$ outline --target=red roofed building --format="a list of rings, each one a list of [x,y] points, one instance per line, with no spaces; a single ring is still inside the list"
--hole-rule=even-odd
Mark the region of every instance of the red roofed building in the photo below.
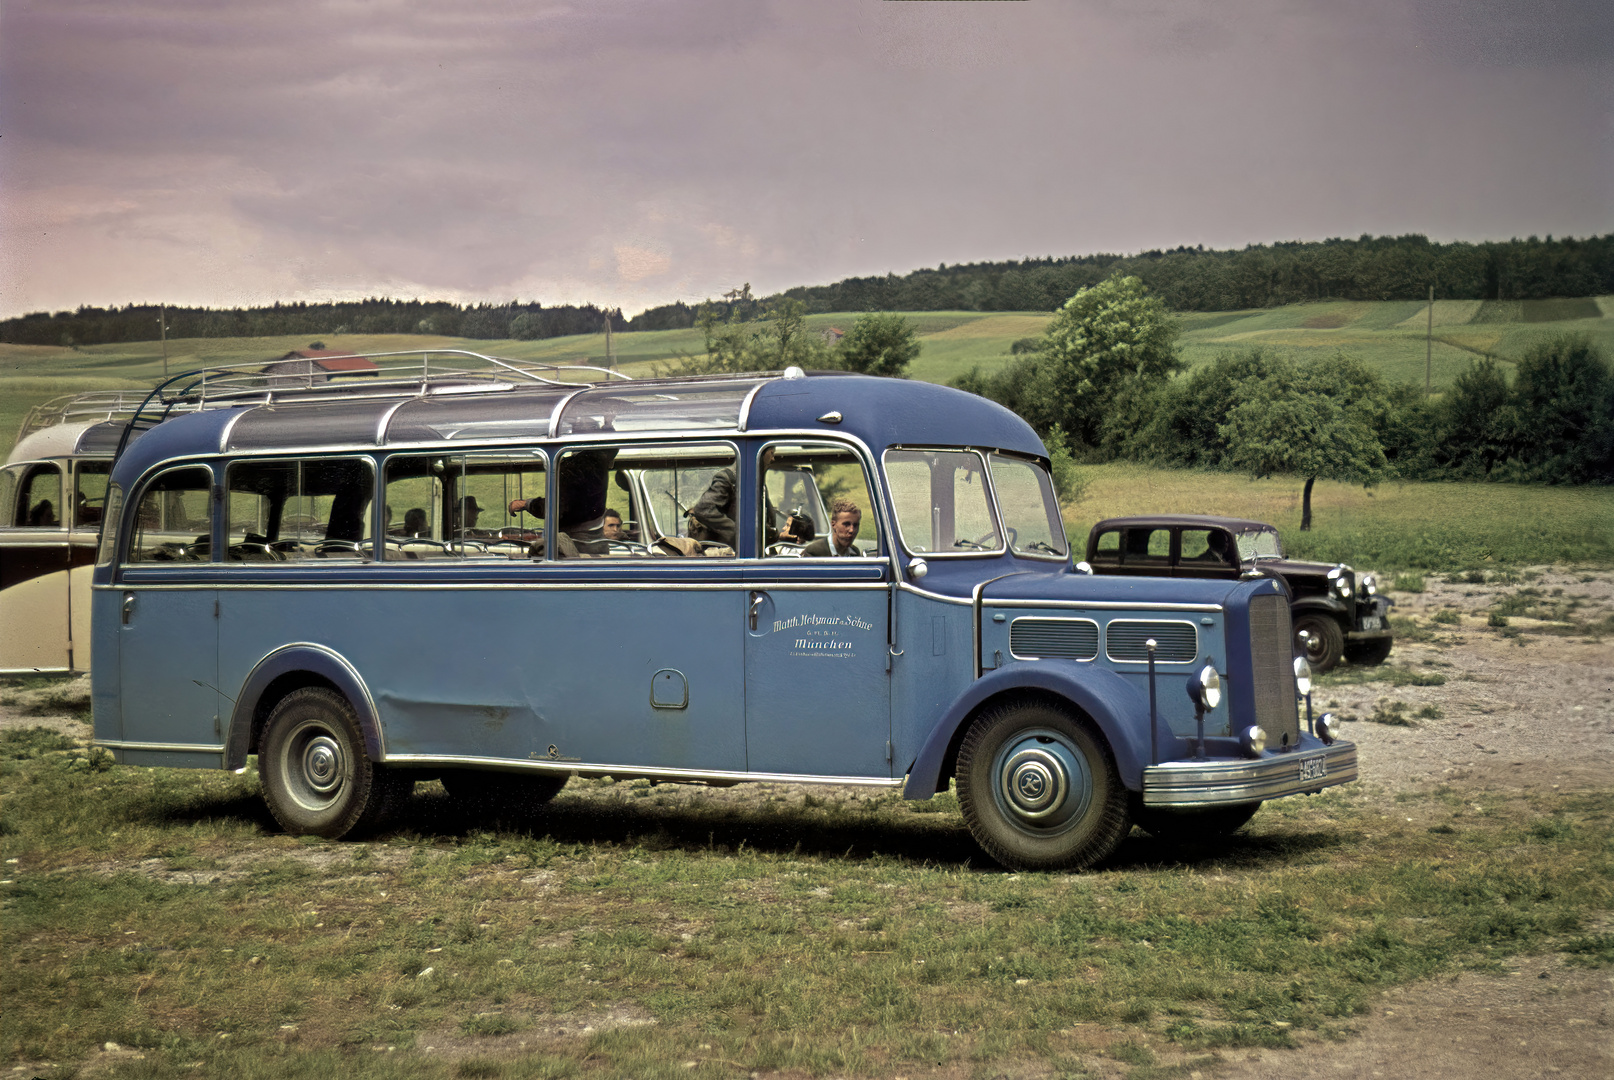
[[[292,350],[261,369],[263,373],[277,377],[270,382],[272,386],[302,386],[325,382],[337,375],[348,377],[373,375],[381,369],[368,358],[337,350],[321,349]]]

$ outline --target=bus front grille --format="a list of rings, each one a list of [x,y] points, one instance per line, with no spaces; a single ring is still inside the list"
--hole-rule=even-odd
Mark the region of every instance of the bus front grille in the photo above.
[[[1252,597],[1249,610],[1254,712],[1257,725],[1265,731],[1269,750],[1296,746],[1299,736],[1299,723],[1295,695],[1292,661],[1292,639],[1289,606],[1284,595],[1272,594]]]

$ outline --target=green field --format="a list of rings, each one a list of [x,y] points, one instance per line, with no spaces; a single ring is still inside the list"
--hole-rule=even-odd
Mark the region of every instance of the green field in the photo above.
[[[1305,534],[1299,530],[1303,479],[1283,477],[1252,481],[1240,474],[1159,469],[1128,463],[1082,467],[1089,483],[1080,500],[1066,509],[1066,525],[1073,546],[1082,552],[1091,525],[1104,518],[1145,513],[1206,513],[1248,518],[1272,523],[1280,529],[1287,554],[1299,558],[1350,563],[1360,569],[1449,571],[1551,564],[1614,565],[1614,488],[1465,483],[1392,482],[1372,487],[1318,480],[1313,492],[1313,529]]]
[[[1263,310],[1180,314],[1182,355],[1191,364],[1203,363],[1225,350],[1261,346],[1301,355],[1342,351],[1362,359],[1390,380],[1423,383],[1427,308],[1416,302],[1354,302],[1336,301]],[[1614,296],[1595,299],[1494,302],[1444,301],[1436,302],[1432,372],[1435,388],[1443,388],[1480,355],[1514,361],[1533,343],[1559,333],[1584,333],[1614,354]],[[158,342],[78,347],[0,346],[0,453],[9,452],[22,414],[32,405],[56,395],[87,389],[150,385],[164,370]],[[910,371],[914,378],[945,384],[977,365],[990,369],[1007,361],[1013,341],[1039,335],[1050,316],[1032,313],[908,312],[924,349]],[[569,336],[539,341],[485,341],[421,335],[343,335],[321,337],[326,347],[369,353],[427,348],[462,348],[511,358],[566,364],[605,364],[607,343],[603,334]],[[312,343],[305,337],[175,339],[169,342],[169,371],[178,372],[207,365],[269,360]],[[653,374],[660,364],[702,352],[703,340],[699,329],[614,334],[612,349],[618,368],[630,375]],[[811,315],[806,322],[814,330],[849,329],[856,314]]]

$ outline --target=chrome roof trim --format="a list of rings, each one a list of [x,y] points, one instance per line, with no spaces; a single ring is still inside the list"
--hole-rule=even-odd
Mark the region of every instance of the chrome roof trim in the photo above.
[[[386,445],[386,436],[390,423],[397,411],[414,398],[407,398],[400,401],[384,412],[378,420],[375,447],[382,447]]]
[[[568,404],[588,388],[585,387],[563,397],[556,403],[547,426],[547,437],[551,439],[557,438],[558,427],[562,413]]]
[[[258,405],[236,409],[235,413],[223,427],[220,432],[218,451],[221,454],[229,452],[229,441],[233,433],[233,429],[246,414],[264,406]]]
[[[742,401],[737,420],[737,430],[743,433],[747,431],[749,417],[753,402],[760,390],[773,380],[766,380],[759,383],[748,392]]]

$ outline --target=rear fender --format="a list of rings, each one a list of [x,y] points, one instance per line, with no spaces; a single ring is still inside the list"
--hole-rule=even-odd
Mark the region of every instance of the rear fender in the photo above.
[[[1065,660],[1023,661],[992,671],[971,684],[934,727],[911,767],[904,790],[905,799],[926,799],[944,789],[965,730],[979,709],[997,699],[1029,692],[1063,698],[1095,722],[1108,743],[1124,785],[1135,792],[1142,789],[1142,773],[1150,752],[1147,691],[1140,692],[1114,671]]]
[[[226,741],[225,767],[233,771],[243,768],[254,741],[258,723],[287,691],[309,685],[328,685],[344,696],[355,711],[364,735],[366,753],[373,762],[383,761],[384,751],[378,714],[367,687],[355,668],[341,655],[323,645],[300,643],[285,646],[265,656],[247,677],[236,700]],[[271,699],[264,697],[274,688]]]

